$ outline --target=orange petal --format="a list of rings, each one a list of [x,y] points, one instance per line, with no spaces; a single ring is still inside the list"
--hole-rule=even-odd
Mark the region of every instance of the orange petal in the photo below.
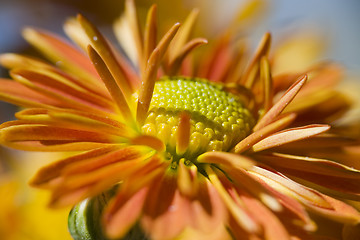
[[[169,69],[167,70],[169,74],[170,75],[174,75],[178,74],[179,71],[185,58],[191,51],[197,47],[208,43],[208,42],[206,39],[202,38],[196,38],[186,44],[176,56],[175,58],[169,60],[168,67]]]
[[[91,104],[104,108],[112,109],[112,102],[109,98],[105,98],[88,90],[77,80],[59,72],[43,69],[16,69],[11,71],[11,75],[20,76],[27,79],[33,83],[48,89],[53,89],[54,92],[63,92],[76,97]]]
[[[357,141],[354,139],[349,137],[345,137],[345,136],[349,136],[349,134],[343,135],[337,135],[330,133],[325,133],[309,138],[290,143],[282,147],[285,149],[291,150],[292,152],[296,152],[299,150],[304,150],[305,148],[310,151],[318,149],[323,149],[325,148],[330,149],[349,147],[356,145]],[[331,128],[329,132],[331,132]],[[336,129],[333,130],[336,131]],[[339,149],[337,150],[340,151]]]
[[[198,174],[197,167],[193,165],[191,166],[186,166],[184,162],[184,159],[180,159],[178,169],[178,175],[177,182],[180,193],[190,199],[196,196],[199,186],[198,187],[199,184],[197,174]]]
[[[52,76],[56,75],[61,78],[66,79],[66,81],[76,85],[94,94],[99,95],[107,99],[111,99],[103,84],[98,85],[99,81],[97,79],[97,84],[93,84],[92,82],[87,81],[83,78],[78,75],[72,74],[68,74],[54,66],[48,64],[38,59],[28,57],[15,54],[2,54],[0,57],[0,63],[6,67],[12,69],[19,69],[38,72],[47,73],[52,75]]]
[[[160,65],[161,60],[163,57],[168,47],[170,42],[173,38],[181,24],[177,23],[172,26],[172,27],[163,37],[160,41],[155,49],[150,56],[147,64],[140,90],[139,95],[137,110],[137,114],[136,118],[138,123],[143,124],[149,107],[152,96],[155,83],[157,76],[158,69]]]
[[[258,233],[260,230],[260,226],[249,216],[247,212],[235,202],[226,190],[225,188],[218,177],[216,173],[209,167],[206,171],[208,174],[210,180],[214,187],[217,191],[231,214],[239,226],[249,233]]]
[[[101,84],[97,78],[97,75],[95,71],[88,58],[82,53],[69,44],[64,40],[59,37],[44,31],[37,30],[30,28],[25,28],[23,31],[24,38],[28,41],[41,51],[44,55],[66,71],[71,73],[77,76],[81,76],[85,82],[86,81],[101,87]]]
[[[230,39],[226,36],[219,40],[216,44],[217,44],[213,49],[208,55],[204,55],[202,59],[199,61],[201,64],[199,68],[199,73],[196,74],[200,77],[202,77],[215,82],[223,81],[231,65],[232,50],[230,46]]]
[[[270,186],[264,183],[259,178],[258,181],[281,203],[283,207],[283,211],[276,213],[281,219],[285,219],[284,225],[288,226],[288,225],[292,226],[287,228],[291,232],[294,225],[298,227],[302,227],[306,231],[316,231],[316,225],[311,219],[303,206],[299,202],[292,198],[277,191]]]
[[[104,223],[106,235],[111,238],[116,238],[123,237],[127,233],[140,217],[149,189],[149,186],[145,186],[134,194],[130,194],[122,189],[110,203],[104,214]]]
[[[138,56],[138,62],[141,61],[141,57],[143,53],[143,37],[141,33],[139,21],[138,23],[138,17],[136,12],[136,8],[134,0],[125,0],[125,16],[126,20],[129,25],[130,30],[133,37],[132,38],[133,43],[135,46],[137,50]],[[128,46],[124,45],[124,49]]]
[[[291,142],[311,137],[319,134],[328,130],[329,130],[330,126],[326,125],[309,125],[307,126],[289,129],[276,133],[264,139],[252,146],[252,151],[257,152],[282,145]]]
[[[240,169],[249,169],[256,164],[255,163],[252,159],[251,159],[245,156],[233,154],[232,153],[220,152],[215,151],[213,152],[207,152],[203,154],[198,157],[197,161],[201,163],[213,163],[222,165],[222,164]]]
[[[88,172],[81,172],[78,174],[62,176],[57,180],[57,184],[55,184],[55,188],[51,199],[51,206],[60,207],[65,203],[72,204],[82,200],[88,197],[94,196],[109,189],[121,181],[123,181],[136,174],[149,174],[152,172],[157,170],[161,165],[160,159],[156,156],[153,157],[144,161],[147,156],[141,156],[138,158],[130,159],[111,164]],[[72,195],[73,192],[77,192],[82,189],[86,190],[80,192],[82,193],[68,199],[67,195]]]
[[[272,122],[285,108],[292,100],[300,90],[301,88],[304,84],[307,78],[307,76],[305,75],[291,86],[276,104],[268,111],[256,125],[252,130],[256,131],[262,128]]]
[[[87,19],[80,15],[79,14],[77,18],[90,40],[94,48],[103,60],[110,71],[112,76],[115,78],[117,84],[122,91],[128,103],[131,99],[131,95],[133,92],[132,86],[130,84],[131,80],[126,76],[126,70],[124,70],[124,66],[120,64],[116,58],[115,54],[106,40],[96,27],[90,23]]]
[[[190,203],[187,199],[182,197],[176,188],[176,178],[169,176],[164,176],[163,178],[158,180],[155,185],[152,186],[152,194],[148,195],[147,201],[144,211],[144,215],[141,220],[141,224],[147,234],[148,233],[153,239],[173,239],[179,235],[190,222],[191,212]]]
[[[290,124],[295,120],[296,116],[297,115],[293,113],[291,114],[284,114],[281,118],[258,130],[248,136],[238,143],[234,148],[234,152],[239,154],[245,151],[253,146],[253,145],[277,131],[281,130]]]
[[[272,80],[270,66],[268,59],[265,56],[261,58],[260,63],[260,78],[263,84],[264,92],[264,111],[266,112],[270,109],[272,105],[273,93],[272,84]]]
[[[270,33],[265,33],[258,47],[254,56],[246,70],[243,76],[242,80],[243,86],[244,84],[247,88],[251,88],[253,86],[254,82],[259,70],[260,66],[259,67],[260,60],[262,57],[267,55],[270,48],[271,41],[271,37]]]
[[[20,150],[29,151],[55,152],[61,152],[84,151],[88,151],[94,149],[109,146],[120,145],[122,144],[116,144],[114,143],[110,144],[91,142],[78,142],[56,141],[28,141],[6,142],[1,142],[1,136],[0,138],[0,142],[5,146],[16,149]]]
[[[143,205],[146,204],[146,199],[148,191],[153,181],[157,181],[163,173],[164,169],[158,168],[158,169],[145,172],[139,172],[134,176],[132,176],[126,180],[121,184],[120,189],[115,198],[109,203],[109,207],[105,211],[103,220],[108,234],[110,236],[119,238],[127,232],[131,226],[137,219],[140,215],[143,209]],[[133,201],[137,202],[136,206],[133,206]],[[127,213],[132,210],[131,214]],[[135,198],[136,200],[132,199]]]
[[[190,116],[188,113],[184,112],[183,111],[180,115],[179,124],[177,132],[176,151],[177,154],[180,155],[184,153],[186,151],[190,141],[190,126],[191,128],[190,121]]]
[[[132,139],[131,139],[130,143],[133,145],[142,145],[150,147],[154,149],[159,152],[164,152],[166,149],[166,147],[164,143],[159,139],[153,136],[143,135],[141,135]]]
[[[190,36],[192,32],[194,25],[199,13],[199,9],[193,9],[182,24],[182,25],[178,32],[175,36],[169,48],[169,60],[177,58],[184,47]]]
[[[105,143],[110,142],[110,138],[104,134],[93,132],[84,131],[72,129],[68,129],[59,127],[51,126],[45,126],[34,124],[24,124],[20,125],[16,125],[7,127],[1,129],[1,140],[6,142],[29,141],[43,141],[41,140],[50,141],[84,141],[103,142]]]
[[[314,190],[301,185],[289,179],[277,172],[267,170],[259,168],[254,168],[254,171],[250,172],[261,179],[274,189],[284,194],[294,198],[303,204],[308,209],[322,215],[326,217],[340,222],[347,223],[352,223],[360,221],[360,213],[350,206],[341,201],[331,198]]]
[[[65,22],[63,26],[63,29],[67,36],[78,46],[84,51],[82,52],[86,52],[87,46],[88,46],[90,42],[86,34],[83,29],[82,29],[80,24],[76,19],[75,17],[69,17]]]
[[[39,69],[47,69],[52,68],[54,67],[45,62],[39,59],[36,59],[32,57],[29,57],[11,53],[0,54],[0,61],[1,65],[9,69],[20,68],[27,68],[27,67]]]
[[[148,12],[144,33],[143,51],[142,62],[141,71],[144,75],[147,63],[147,62],[151,54],[155,48],[156,46],[157,32],[156,15],[156,11],[157,7],[154,3],[149,10]]]
[[[290,239],[289,234],[281,222],[276,216],[256,199],[250,196],[246,195],[240,195],[240,197],[244,203],[247,209],[254,219],[260,223],[264,230],[264,239],[274,240],[283,239]]]
[[[44,95],[25,86],[17,82],[10,80],[4,79],[0,79],[0,99],[13,104],[24,107],[41,107],[46,108],[59,107],[63,107],[64,103],[57,99],[52,98]]]
[[[101,158],[110,152],[114,151],[119,148],[114,146],[110,147],[104,147],[98,148],[84,153],[73,156],[60,160],[56,161],[53,163],[40,169],[35,175],[30,182],[30,185],[38,187],[44,187],[50,181],[55,178],[59,177],[64,168],[70,165],[78,162],[82,162],[94,159]]]
[[[71,108],[80,110],[84,110],[90,112],[94,112],[103,115],[107,112],[112,112],[111,106],[107,105],[106,107],[99,105],[95,102],[84,99],[86,95],[84,92],[80,92],[65,85],[48,76],[39,74],[33,72],[22,70],[11,70],[11,76],[17,81],[29,88],[41,94],[58,101],[61,101],[63,106],[67,108]]]
[[[188,225],[185,230],[181,233],[180,238],[189,239],[197,239],[201,240],[212,239],[217,239],[228,240],[232,239],[229,235],[227,230],[227,226],[228,216],[226,207],[223,203],[221,198],[217,192],[208,180],[198,178],[199,182],[199,187],[196,195],[189,199],[190,203],[190,216]]]
[[[219,164],[220,169],[224,170],[228,175],[229,178],[233,181],[235,185],[242,187],[255,196],[271,209],[274,211],[281,211],[281,206],[275,198],[246,172],[245,169],[251,169],[251,167],[255,165],[253,161],[242,156],[228,153],[216,152],[210,152],[202,155],[198,158],[200,162],[214,163]]]
[[[342,164],[332,161],[324,159],[313,158],[309,157],[298,156],[286,154],[277,153],[273,153],[270,155],[263,155],[259,156],[260,160],[261,161],[272,166],[302,171],[304,172],[313,173],[326,176],[332,176],[341,178],[352,179],[356,181],[360,180],[360,171]],[[358,187],[359,191],[360,191],[360,186]],[[286,162],[286,164],[283,163]]]
[[[16,113],[15,115],[19,120],[23,120],[24,123],[41,124],[81,130],[93,131],[96,129],[101,132],[122,137],[129,138],[136,136],[138,134],[129,127],[122,123],[110,118],[100,117],[93,114],[78,111],[61,109],[55,110],[51,110],[39,108],[33,108],[31,109],[27,109]]]
[[[122,92],[121,88],[117,85],[116,81],[109,70],[104,61],[98,54],[94,49],[93,47],[89,45],[88,48],[88,52],[91,59],[96,69],[111,95],[117,105],[118,109],[122,114],[123,118],[127,120],[133,124],[135,127],[135,122],[133,118],[132,113],[123,93]]]

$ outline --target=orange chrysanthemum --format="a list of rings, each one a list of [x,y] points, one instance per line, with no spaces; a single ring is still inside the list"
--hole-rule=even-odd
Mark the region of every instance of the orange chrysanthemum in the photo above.
[[[116,24],[117,35],[131,62],[114,48],[87,19],[81,16],[66,23],[65,29],[71,39],[81,47],[80,51],[56,36],[40,30],[25,29],[24,37],[53,62],[54,66],[32,58],[13,54],[2,54],[0,60],[3,65],[11,69],[10,74],[13,80],[2,79],[0,83],[0,98],[26,108],[15,115],[19,119],[1,124],[1,143],[17,149],[35,151],[73,151],[80,152],[41,169],[31,181],[31,185],[49,190],[52,194],[50,205],[54,207],[73,205],[85,199],[97,196],[109,204],[103,210],[92,205],[92,215],[82,213],[90,200],[81,203],[76,209],[72,232],[74,238],[96,239],[91,229],[82,237],[85,221],[101,225],[108,238],[121,238],[138,228],[150,239],[286,239],[294,238],[309,239],[316,236],[316,226],[326,219],[353,227],[360,222],[360,214],[351,204],[360,199],[360,177],[359,164],[351,160],[358,152],[358,134],[343,137],[352,130],[345,127],[330,127],[350,106],[350,101],[334,88],[340,77],[340,69],[336,64],[324,63],[309,69],[308,77],[303,72],[271,76],[271,65],[277,60],[269,58],[270,34],[265,34],[254,56],[248,64],[244,65],[244,46],[235,41],[232,30],[227,32],[209,46],[205,53],[194,56],[188,54],[195,48],[208,42],[202,38],[188,40],[198,11],[193,11],[181,26],[177,23],[157,42],[156,6],[150,7],[144,32],[140,31],[134,3],[128,0],[124,16]]]

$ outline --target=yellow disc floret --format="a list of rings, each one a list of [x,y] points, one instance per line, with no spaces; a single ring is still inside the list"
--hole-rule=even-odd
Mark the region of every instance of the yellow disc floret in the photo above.
[[[173,77],[171,78],[165,77],[156,82],[148,116],[141,130],[146,134],[155,136],[159,138],[166,144],[168,153],[176,156],[176,136],[179,123],[179,114],[185,111],[189,113],[191,118],[190,139],[188,149],[181,157],[194,161],[198,155],[207,151],[228,151],[238,142],[248,135],[254,123],[254,119],[248,110],[244,107],[239,98],[223,89],[223,85],[212,83],[206,80],[180,77]]]

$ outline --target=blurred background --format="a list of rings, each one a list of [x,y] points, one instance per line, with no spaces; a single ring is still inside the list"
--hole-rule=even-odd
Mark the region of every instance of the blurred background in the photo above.
[[[342,63],[352,70],[360,69],[360,24],[360,1],[356,0],[319,0],[315,1],[309,0],[266,0],[266,8],[263,12],[264,17],[256,24],[251,33],[257,40],[266,31],[270,31],[276,39],[285,32],[295,32],[302,28],[311,28],[327,37],[328,43],[326,57],[333,59]],[[63,35],[61,25],[67,17],[82,13],[104,29],[109,28],[111,23],[119,16],[123,9],[123,0],[4,0],[0,0],[0,52],[14,52],[25,51],[28,46],[21,37],[21,30],[24,26],[29,25],[44,28]],[[238,9],[249,0],[177,0],[173,1],[159,0],[152,1],[146,0],[135,1],[144,9],[156,2],[165,7],[172,6],[166,12],[159,9],[159,14],[176,19],[181,19],[185,12],[194,7],[198,7],[203,11],[200,15],[200,23],[211,22],[211,28],[207,28],[209,34],[213,34],[229,22]]]
[[[317,41],[310,48],[304,50],[323,60],[331,59],[345,66],[349,78],[360,75],[360,0],[338,0],[235,0],[135,0],[139,8],[139,13],[144,17],[147,8],[153,3],[158,3],[158,13],[163,25],[177,21],[182,21],[188,12],[195,7],[201,9],[198,24],[201,30],[197,34],[210,38],[220,32],[229,24],[236,13],[250,1],[261,3],[261,7],[256,18],[251,21],[242,21],[241,32],[242,36],[248,36],[253,46],[257,45],[262,35],[268,31],[272,33],[274,47],[289,38],[295,38],[299,41],[308,41],[309,34]],[[0,53],[11,52],[29,54],[33,56],[40,56],[22,39],[21,32],[24,26],[31,26],[45,29],[63,36],[62,24],[69,17],[80,13],[84,15],[97,25],[106,36],[114,39],[111,25],[123,10],[124,0],[0,0]],[[25,235],[13,236],[5,239],[15,239],[58,240],[70,239],[66,229],[66,217],[68,209],[58,212],[49,212],[46,208],[47,196],[29,189],[26,183],[30,178],[39,164],[55,156],[27,154],[23,156],[27,161],[20,161],[0,147],[0,159],[12,159],[8,162],[19,162],[21,166],[9,166],[16,170],[21,182],[5,181],[6,185],[0,185],[0,239],[4,236],[2,231],[13,232],[23,231]],[[0,123],[14,118],[13,114],[17,110],[14,106],[0,102]],[[8,77],[7,71],[0,67],[0,77]],[[0,160],[0,182],[3,172],[7,172]],[[7,210],[1,206],[13,206]],[[22,190],[22,195],[18,195],[18,189]],[[34,237],[35,232],[41,234]],[[356,81],[360,82],[360,77]],[[28,223],[25,227],[24,222]],[[58,228],[54,229],[55,224]]]

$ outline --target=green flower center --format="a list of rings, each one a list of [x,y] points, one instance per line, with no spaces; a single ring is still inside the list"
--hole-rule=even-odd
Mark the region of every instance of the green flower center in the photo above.
[[[237,143],[247,136],[254,124],[254,119],[248,109],[246,109],[237,96],[224,90],[223,85],[212,83],[206,80],[180,77],[173,77],[171,78],[165,77],[156,82],[148,116],[141,130],[146,134],[155,136],[161,139],[167,145],[167,151],[173,157],[181,158],[183,157],[191,161],[195,161],[197,156],[207,151],[228,151]],[[179,123],[179,114],[184,111],[188,112],[191,118],[190,139],[189,145],[187,151],[180,156],[177,156],[176,151],[177,131]]]

